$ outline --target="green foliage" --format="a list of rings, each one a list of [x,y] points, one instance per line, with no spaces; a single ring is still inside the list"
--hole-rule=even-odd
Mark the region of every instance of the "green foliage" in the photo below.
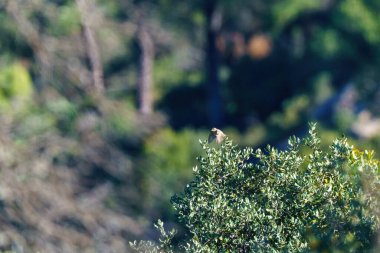
[[[331,29],[321,28],[316,28],[315,35],[315,39],[311,41],[311,48],[316,52],[320,52],[322,57],[327,58],[336,56],[339,51],[340,53],[341,47],[341,43],[344,43],[339,39],[339,35],[336,30]]]
[[[144,241],[139,242],[135,241],[134,242],[130,242],[130,246],[135,250],[139,252],[148,253],[160,253],[164,252],[171,253],[173,252],[173,248],[171,244],[173,238],[175,234],[175,230],[172,230],[168,233],[165,231],[162,220],[158,220],[158,222],[155,226],[156,229],[160,232],[161,236],[159,240],[159,245],[155,245],[154,243],[148,241],[144,242]]]
[[[281,1],[273,7],[273,17],[276,21],[275,24],[280,28],[303,12],[306,11],[314,10],[320,8],[322,2],[314,0],[310,1],[294,0],[287,0],[285,1]]]
[[[269,120],[270,124],[281,129],[288,129],[296,126],[301,123],[305,119],[307,110],[310,102],[306,95],[301,95],[285,101],[283,105],[283,112],[279,112],[272,114]]]
[[[145,146],[145,152],[147,156],[149,156],[152,161],[152,165],[158,168],[166,173],[172,171],[177,171],[177,173],[179,169],[187,169],[192,162],[192,158],[200,154],[200,149],[197,144],[195,146],[193,140],[199,138],[202,133],[189,130],[183,130],[179,132],[176,132],[169,128],[165,128],[160,130],[149,138],[147,140]]]
[[[361,152],[348,144],[346,138],[336,139],[327,150],[321,150],[320,140],[317,136],[315,124],[311,124],[308,136],[302,139],[295,137],[290,137],[288,149],[283,152],[269,146],[265,150],[248,148],[240,149],[228,139],[220,146],[216,147],[209,145],[204,141],[200,141],[207,156],[198,158],[199,166],[194,166],[195,179],[186,186],[184,193],[173,197],[172,202],[179,219],[188,228],[188,238],[181,243],[185,252],[293,252],[335,250],[346,252],[370,250],[374,245],[373,241],[380,221],[376,215],[379,206],[379,188],[378,161],[373,158],[373,152],[367,151]],[[147,242],[141,244],[147,246]]]
[[[155,91],[159,97],[163,97],[164,93],[177,86],[185,83],[194,86],[202,82],[202,76],[200,72],[196,71],[184,71],[184,70],[192,68],[194,64],[190,56],[192,53],[191,48],[184,48],[176,52],[171,55],[166,57],[162,57],[156,60],[154,68],[154,78],[156,87]],[[168,68],[173,70],[170,76],[167,72]]]
[[[33,92],[33,87],[31,79],[27,69],[20,63],[14,63],[1,69],[0,70],[0,106],[6,109],[10,106],[15,104],[18,105],[23,105],[26,101],[30,100]]]
[[[117,110],[111,110],[107,112],[106,116],[102,125],[102,131],[104,136],[111,141],[119,144],[124,143],[129,143],[134,146],[139,144],[145,130],[143,125],[138,122],[137,115],[135,109],[127,103],[123,102],[119,102],[109,106],[111,107],[118,108]]]
[[[23,142],[31,138],[35,138],[42,135],[55,132],[59,132],[65,135],[70,134],[75,130],[75,126],[78,113],[78,109],[76,105],[65,98],[54,93],[48,95],[43,107],[32,101],[24,105],[23,110],[14,111],[9,115],[15,125],[13,133],[15,138],[19,141]]]
[[[333,120],[335,124],[337,129],[343,132],[348,132],[352,124],[355,122],[356,116],[352,110],[346,108],[342,108],[338,110],[337,110],[333,116]]]
[[[331,75],[329,72],[323,71],[317,75],[316,76],[312,82],[312,95],[313,93],[312,99],[315,103],[319,104],[324,102],[324,101],[330,97],[331,97],[334,92]]]
[[[143,156],[140,171],[143,175],[142,184],[142,190],[144,193],[146,208],[153,210],[161,216],[167,214],[171,209],[167,200],[176,192],[183,188],[186,183],[191,177],[191,172],[188,168],[192,167],[193,158],[201,154],[201,148],[192,140],[199,139],[202,135],[206,137],[205,133],[188,130],[183,130],[179,132],[175,132],[170,128],[164,128],[159,130],[145,140]]]
[[[343,20],[346,24],[350,23],[350,29],[358,31],[362,33],[369,42],[374,43],[378,43],[380,40],[379,31],[380,33],[380,26],[378,22],[377,23],[377,18],[376,9],[372,8],[366,1],[348,0],[340,2],[339,9],[343,15]]]
[[[19,116],[21,117],[16,121],[19,123],[14,130],[15,138],[21,141],[25,141],[31,138],[45,134],[49,132],[54,132],[55,130],[56,119],[53,115],[43,111],[36,111],[30,114],[30,112]]]
[[[59,97],[56,99],[52,100],[48,100],[46,103],[46,107],[47,109],[51,114],[55,116],[57,123],[57,127],[61,130],[66,133],[69,133],[74,127],[76,121],[75,120],[77,116],[78,111],[76,105],[72,103],[63,97]]]
[[[54,18],[52,21],[49,28],[51,33],[56,36],[66,36],[71,34],[80,30],[80,16],[76,6],[74,2],[71,4],[64,5],[60,7],[59,6],[58,15],[55,20]]]

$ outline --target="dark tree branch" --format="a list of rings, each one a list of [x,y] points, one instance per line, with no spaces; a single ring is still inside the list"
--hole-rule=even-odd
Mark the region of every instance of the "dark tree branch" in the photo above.
[[[216,44],[217,36],[220,30],[222,14],[217,8],[217,0],[209,0],[204,3],[204,11],[206,18],[206,33],[207,37],[206,52],[206,69],[208,86],[209,98],[208,102],[209,106],[208,110],[209,112],[209,121],[212,126],[219,126],[222,122],[222,105],[220,91],[219,68],[219,55]]]

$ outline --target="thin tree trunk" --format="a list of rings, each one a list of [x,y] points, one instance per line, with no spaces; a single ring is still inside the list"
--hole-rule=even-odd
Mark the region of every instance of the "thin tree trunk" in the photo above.
[[[222,122],[222,104],[220,90],[220,82],[218,73],[219,71],[219,54],[217,50],[216,41],[220,28],[221,17],[221,13],[217,9],[217,0],[205,0],[204,13],[205,11],[207,29],[206,31],[207,35],[206,54],[206,65],[208,88],[208,94],[209,92],[208,100],[208,105],[209,121],[212,126],[219,126]]]
[[[152,74],[153,76],[154,51],[154,43],[152,38],[147,29],[146,24],[140,23],[138,27],[137,36],[138,43],[141,51],[140,56],[140,63],[138,87],[139,110],[141,114],[146,115],[152,113],[153,109],[153,99],[152,95],[153,79]]]
[[[103,94],[105,89],[103,74],[103,69],[99,52],[99,48],[95,39],[94,33],[89,23],[88,16],[89,15],[88,0],[76,0],[76,3],[81,16],[81,24],[83,29],[83,33],[85,42],[85,46],[86,52],[90,62],[91,68],[93,85],[95,90],[97,94]]]

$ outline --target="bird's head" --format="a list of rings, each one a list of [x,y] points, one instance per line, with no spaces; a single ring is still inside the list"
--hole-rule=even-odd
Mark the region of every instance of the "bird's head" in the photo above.
[[[216,134],[218,131],[218,129],[216,128],[212,128],[211,131],[212,133]]]

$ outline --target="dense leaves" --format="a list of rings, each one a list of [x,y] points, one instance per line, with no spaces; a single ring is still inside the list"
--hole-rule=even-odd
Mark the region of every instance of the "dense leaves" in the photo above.
[[[379,222],[376,215],[379,205],[379,192],[378,161],[373,159],[373,153],[368,151],[361,152],[349,145],[345,138],[335,140],[325,152],[320,147],[320,140],[317,136],[314,124],[311,124],[308,137],[302,138],[290,137],[287,150],[281,151],[269,146],[265,150],[248,148],[240,149],[231,140],[227,140],[219,147],[210,146],[204,141],[200,142],[207,156],[198,158],[199,166],[194,167],[195,179],[186,186],[184,193],[173,197],[172,202],[179,219],[188,228],[188,237],[183,243],[182,247],[187,252],[299,252],[315,250],[334,249],[347,251],[364,251],[372,248]],[[168,238],[165,233],[162,238]]]

